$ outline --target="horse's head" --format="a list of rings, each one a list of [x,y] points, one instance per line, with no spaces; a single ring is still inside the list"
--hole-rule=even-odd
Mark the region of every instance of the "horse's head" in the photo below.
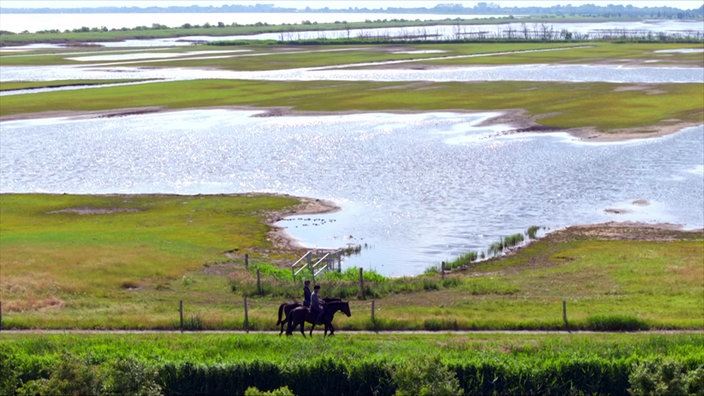
[[[330,315],[334,315],[335,312],[340,311],[347,315],[350,318],[351,314],[349,306],[349,302],[339,300],[341,301],[333,301],[329,302],[324,305],[324,312]]]
[[[351,315],[350,307],[349,306],[349,302],[345,302],[347,301],[339,303],[341,304],[340,310],[348,317],[352,316]]]

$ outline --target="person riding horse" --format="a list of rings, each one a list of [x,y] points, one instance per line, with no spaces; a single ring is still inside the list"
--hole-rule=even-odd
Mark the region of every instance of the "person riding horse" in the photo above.
[[[283,334],[285,325],[288,321],[290,312],[296,308],[301,307],[302,304],[295,302],[288,303],[283,303],[279,305],[278,312],[278,320],[276,323],[277,326],[281,326],[280,332],[279,336]],[[322,299],[325,304],[332,302],[340,302],[342,298],[336,297],[326,297]],[[304,309],[309,310],[309,306],[305,306]]]
[[[321,320],[325,327],[324,335],[327,336],[328,332],[333,336],[335,330],[332,323],[335,313],[339,311],[342,312],[349,317],[351,314],[349,306],[349,302],[338,300],[336,301],[331,301],[325,304],[320,317],[317,317],[313,315],[312,311],[307,308],[300,306],[292,310],[288,316],[288,326],[286,332],[287,335],[292,335],[294,330],[300,326],[300,332],[305,338],[304,327],[306,322],[313,324],[308,335],[312,335],[312,334],[317,322]]]
[[[311,300],[310,309],[311,313],[315,319],[315,322],[318,323],[320,322],[320,318],[322,315],[324,307],[324,303],[319,297],[320,285],[314,285],[314,291],[311,296]]]
[[[304,293],[303,306],[308,307],[310,307],[311,303],[311,291],[309,285],[310,287],[310,280],[305,280],[304,285]]]

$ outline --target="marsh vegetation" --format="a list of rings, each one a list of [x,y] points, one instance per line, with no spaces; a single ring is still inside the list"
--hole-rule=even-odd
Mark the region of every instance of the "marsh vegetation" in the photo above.
[[[704,365],[702,295],[704,291],[704,233],[657,225],[605,224],[555,230],[536,238],[537,227],[501,239],[488,253],[470,252],[448,261],[448,272],[429,271],[419,276],[385,277],[374,271],[349,270],[316,278],[324,287],[324,295],[349,299],[353,316],[337,320],[338,335],[332,339],[283,339],[270,334],[206,334],[204,330],[273,331],[278,304],[301,298],[301,281],[292,279],[289,265],[307,249],[279,243],[283,240],[271,231],[273,221],[301,209],[302,198],[268,194],[178,195],[152,194],[18,194],[5,190],[0,196],[0,297],[3,329],[151,330],[159,333],[54,335],[0,332],[0,393],[83,393],[206,394],[280,389],[280,393],[419,394],[432,388],[455,394],[577,393],[646,394],[654,389],[700,393]],[[625,84],[516,81],[480,82],[259,81],[255,80],[199,79],[1,96],[0,116],[5,120],[55,113],[118,115],[130,112],[235,106],[315,112],[472,110],[520,109],[525,130],[558,128],[591,133],[653,135],[703,123],[702,82]],[[657,62],[663,65],[702,68],[701,52],[678,51],[701,47],[701,40],[690,43],[573,43],[481,43],[403,44],[408,53],[396,53],[397,45],[313,46],[305,53],[267,45],[232,46],[258,56],[229,55],[216,60],[206,55],[170,61],[130,60],[129,67],[217,67],[230,70],[264,70],[413,60],[413,67],[432,68],[462,65],[602,63],[640,65]],[[78,65],[71,47],[0,56],[1,66]],[[94,32],[74,32],[66,35],[0,35],[2,42],[84,39]],[[2,81],[2,91],[78,84],[73,78],[55,81]],[[558,334],[444,333],[474,330],[555,330]],[[692,334],[611,333],[579,334],[579,329],[608,332],[690,330]],[[178,306],[183,310],[186,328],[197,334],[167,334],[162,330],[180,330]],[[80,47],[85,54],[110,54],[110,49]],[[124,33],[96,32],[103,39],[125,38]],[[526,234],[532,242],[503,255],[505,247],[520,245]],[[428,331],[432,334],[390,334],[389,330]],[[172,31],[155,27],[150,33],[172,35]],[[110,79],[104,83],[134,82],[139,79]],[[223,47],[193,46],[207,53]],[[421,362],[407,359],[411,356],[430,356]],[[530,52],[526,50],[553,48],[562,51]],[[443,58],[423,51],[444,50]]]

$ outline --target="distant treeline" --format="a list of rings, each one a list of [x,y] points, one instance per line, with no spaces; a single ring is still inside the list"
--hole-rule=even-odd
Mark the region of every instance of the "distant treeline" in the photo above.
[[[704,19],[704,5],[696,9],[685,10],[667,6],[651,7],[639,7],[608,4],[604,6],[591,4],[577,6],[569,5],[557,5],[549,7],[526,6],[520,7],[503,7],[494,3],[481,2],[472,7],[466,7],[460,4],[440,4],[430,8],[424,7],[405,8],[401,7],[389,7],[376,9],[353,7],[339,9],[326,7],[322,8],[311,8],[299,9],[287,7],[277,7],[270,4],[208,6],[130,7],[120,7],[46,8],[0,8],[1,12],[6,14],[17,13],[76,13],[245,13],[249,12],[264,13],[268,12],[285,13],[303,12],[308,13],[372,13],[413,14],[424,13],[429,14],[516,15],[545,15],[634,18],[685,19]]]

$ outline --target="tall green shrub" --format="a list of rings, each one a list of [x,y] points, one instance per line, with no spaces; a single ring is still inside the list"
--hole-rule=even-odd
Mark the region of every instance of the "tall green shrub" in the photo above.
[[[156,370],[148,367],[143,363],[137,361],[131,358],[125,358],[108,365],[108,371],[102,385],[101,394],[110,395],[154,396],[162,396],[162,389],[156,381],[157,374]]]
[[[428,359],[421,359],[408,362],[397,367],[393,374],[394,381],[397,387],[395,395],[400,396],[459,396],[464,394],[464,390],[460,386],[460,384],[454,372],[441,362],[438,357],[433,357]]]
[[[0,345],[0,394],[5,395],[10,395],[14,393],[21,383],[18,368],[18,363],[11,349]]]
[[[704,395],[704,363],[689,371],[681,362],[677,362],[671,359],[664,359],[658,358],[652,361],[643,362],[635,364],[629,376],[630,386],[627,391],[633,396],[662,395],[682,396],[689,395]]]

